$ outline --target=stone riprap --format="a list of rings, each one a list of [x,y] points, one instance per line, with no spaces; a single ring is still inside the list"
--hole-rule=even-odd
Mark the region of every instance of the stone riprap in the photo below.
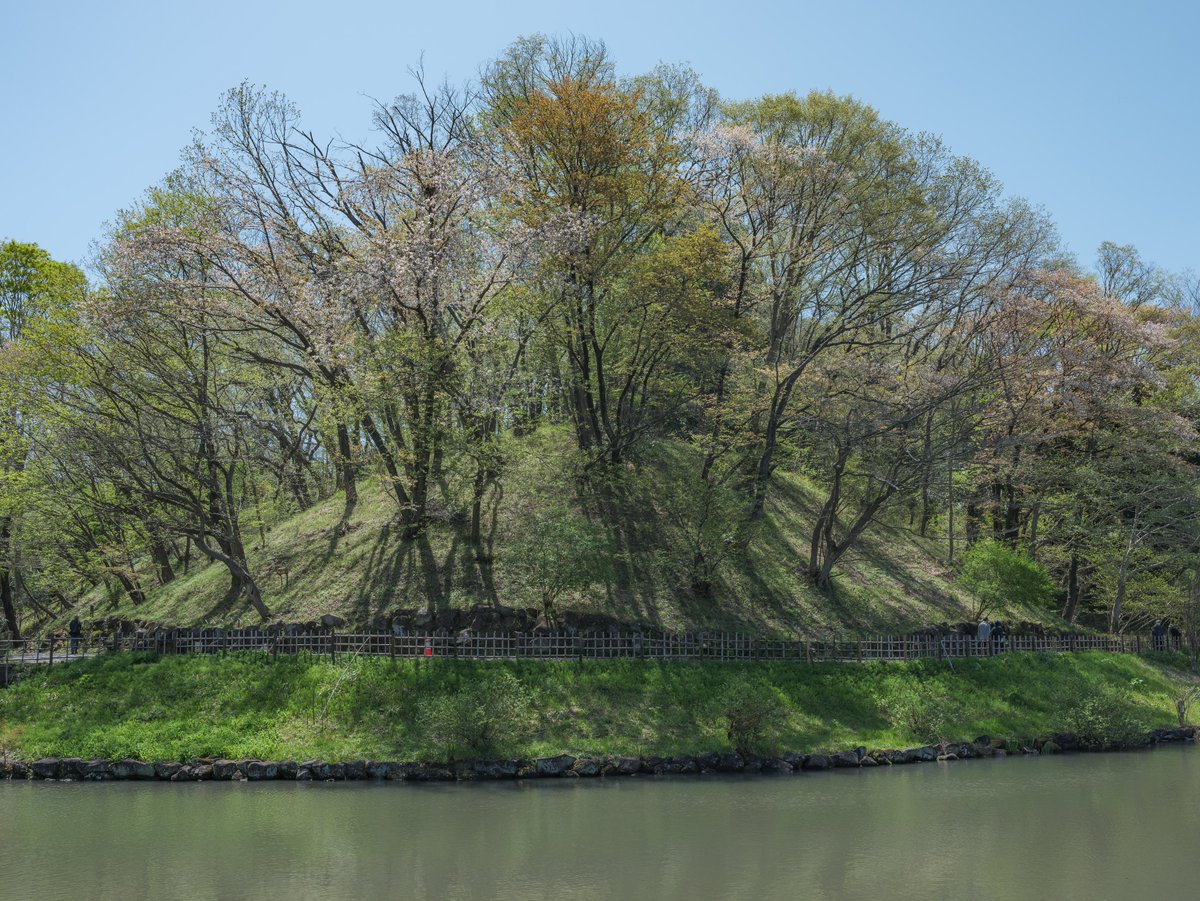
[[[855,749],[813,754],[784,753],[776,756],[719,752],[670,756],[621,756],[603,757],[562,755],[533,759],[507,759],[442,763],[404,763],[361,760],[340,762],[202,758],[186,762],[93,759],[48,757],[32,761],[0,761],[0,778],[69,781],[116,781],[151,780],[175,782],[213,781],[454,781],[599,777],[741,773],[785,774],[794,772],[858,768],[1002,757],[1014,752],[1050,754],[1090,750],[1076,735],[1056,733],[1021,741],[980,736],[971,742],[948,742],[906,749]],[[1153,729],[1140,741],[1114,751],[1196,741],[1196,727]]]

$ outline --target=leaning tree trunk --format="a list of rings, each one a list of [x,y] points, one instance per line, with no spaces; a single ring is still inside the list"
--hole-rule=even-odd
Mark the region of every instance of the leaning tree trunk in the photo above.
[[[264,621],[269,619],[271,615],[270,611],[262,600],[260,591],[246,563],[210,545],[203,538],[197,537],[193,539],[197,548],[208,557],[225,565],[230,574],[231,582],[229,593],[232,599],[245,594],[250,603]]]
[[[125,574],[120,567],[114,567],[114,574],[134,606],[138,606],[145,602],[145,595],[143,591],[136,580]]]

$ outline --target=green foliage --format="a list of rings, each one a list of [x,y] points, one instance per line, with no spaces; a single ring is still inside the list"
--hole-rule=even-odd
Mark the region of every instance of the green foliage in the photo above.
[[[659,482],[655,486],[667,519],[674,527],[670,549],[673,567],[689,590],[700,596],[711,596],[720,576],[740,549],[747,528],[742,516],[743,499],[735,492],[721,485],[715,485],[699,478],[687,468],[664,461],[654,469]]]
[[[425,696],[419,703],[418,721],[431,748],[435,748],[448,761],[496,757],[515,753],[527,738],[532,722],[531,695],[511,672],[488,673],[479,680],[464,685],[452,693]]]
[[[1148,727],[1144,711],[1140,709],[1131,690],[1132,686],[1120,685],[1072,686],[1065,689],[1059,697],[1060,720],[1063,731],[1076,735],[1084,747],[1099,749],[1132,747],[1142,743]]]
[[[1175,705],[1179,727],[1187,726],[1190,707],[1200,695],[1200,685],[1192,683],[1182,686],[1175,698]]]
[[[554,622],[557,602],[566,594],[586,589],[595,582],[610,578],[611,568],[605,533],[602,528],[568,505],[552,502],[534,511],[522,521],[519,531],[512,542],[505,547],[502,564],[538,601],[548,621]]]
[[[0,692],[0,752],[19,759],[72,755],[184,760],[199,756],[397,760],[436,760],[477,755],[487,746],[497,754],[533,757],[564,753],[595,755],[646,753],[669,755],[735,748],[808,752],[855,747],[906,747],[943,738],[1044,735],[1065,730],[1063,697],[1091,698],[1108,686],[1125,686],[1130,711],[1151,727],[1175,723],[1174,700],[1187,676],[1126,654],[1012,655],[956,663],[954,672],[938,661],[807,667],[790,662],[718,665],[626,660],[576,662],[359,659],[350,664],[317,658],[240,653],[207,657],[116,656],[63,665],[35,674]],[[742,716],[739,704],[756,713],[748,727],[730,721]]]
[[[963,556],[961,580],[979,599],[983,612],[1015,604],[1035,609],[1047,609],[1054,600],[1056,588],[1045,567],[1004,543],[993,539],[978,540]]]
[[[952,154],[934,134],[911,132],[854,97],[783,92],[725,105],[688,69],[665,66],[625,79],[602,41],[523,37],[482,68],[478,91],[424,83],[373,114],[383,136],[367,165],[355,147],[309,131],[285,96],[245,83],[229,92],[176,171],[115,219],[95,253],[96,284],[31,243],[0,242],[0,583],[5,629],[52,630],[77,613],[183,624],[309,619],[332,612],[357,626],[408,608],[538,603],[552,625],[568,607],[668,629],[721,628],[763,634],[905,631],[983,611],[1045,619],[1057,584],[1068,586],[1065,620],[1105,611],[1111,630],[1169,616],[1196,560],[1200,511],[1195,457],[1200,334],[1195,277],[1158,270],[1129,246],[1101,244],[1095,279],[1062,254],[1050,220],[1031,203],[1010,199],[982,164]],[[1041,565],[996,541],[975,544],[956,583],[942,565],[960,534],[985,526],[1036,552]]]
[[[726,686],[717,699],[717,708],[726,725],[726,736],[734,749],[740,753],[774,754],[778,752],[781,733],[787,718],[787,709],[774,687],[746,676],[738,676]]]
[[[913,682],[904,685],[895,692],[888,704],[888,716],[895,725],[921,744],[930,744],[965,737],[957,733],[968,718],[961,700],[939,685],[920,682]]]

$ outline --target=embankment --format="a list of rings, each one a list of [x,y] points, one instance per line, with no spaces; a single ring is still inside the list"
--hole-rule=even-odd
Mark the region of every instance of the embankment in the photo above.
[[[41,671],[0,692],[0,751],[7,760],[33,761],[48,758],[113,761],[132,760],[211,765],[216,761],[430,761],[455,756],[447,752],[446,716],[471,719],[469,706],[438,706],[439,701],[472,696],[472,687],[498,681],[518,686],[520,710],[510,710],[511,726],[477,738],[489,745],[488,759],[521,762],[567,757],[594,762],[599,770],[621,758],[625,767],[673,772],[672,758],[691,759],[697,769],[716,769],[715,760],[736,750],[729,734],[728,707],[743,692],[772,699],[772,714],[741,757],[804,766],[804,758],[849,752],[863,761],[865,749],[937,749],[942,738],[998,737],[1010,751],[1038,745],[1054,734],[1073,733],[1082,745],[1141,744],[1149,731],[1176,725],[1175,702],[1187,677],[1170,659],[1090,652],[1075,654],[1021,654],[954,662],[922,661],[882,664],[696,664],[641,661],[489,661],[359,659],[335,664],[325,659],[239,654],[205,657],[108,656]]]

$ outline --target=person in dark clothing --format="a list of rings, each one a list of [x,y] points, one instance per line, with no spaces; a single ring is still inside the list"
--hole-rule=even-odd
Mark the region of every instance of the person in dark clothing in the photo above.
[[[70,654],[74,655],[77,653],[82,634],[82,624],[77,616],[71,620],[69,625],[70,645]]]
[[[1166,640],[1166,631],[1161,620],[1156,620],[1153,625],[1152,630],[1153,648],[1157,651],[1165,650]]]
[[[1176,625],[1171,624],[1168,629],[1168,633],[1170,640],[1170,646],[1177,651],[1181,646],[1182,632]]]
[[[1003,652],[1005,648],[1006,634],[1005,627],[1002,621],[998,620],[993,623],[991,634],[993,649],[993,653],[999,653]]]

